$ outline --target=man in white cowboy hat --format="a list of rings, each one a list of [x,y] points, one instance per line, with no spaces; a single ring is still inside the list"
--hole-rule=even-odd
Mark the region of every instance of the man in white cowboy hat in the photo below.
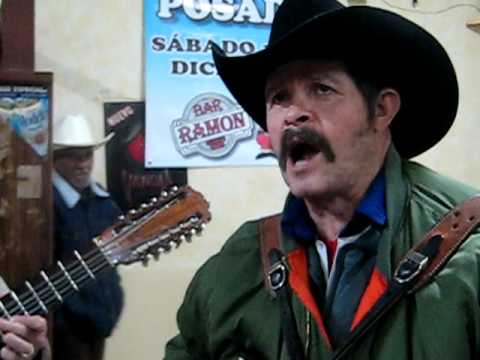
[[[217,46],[213,45],[213,54],[218,73],[236,100],[269,135],[284,179],[290,190],[282,215],[245,223],[198,272],[190,285],[177,317],[179,334],[167,344],[165,359],[439,359],[479,359],[480,352],[480,234],[470,231],[478,223],[478,199],[468,201],[469,210],[454,211],[426,237],[427,232],[453,208],[475,194],[476,190],[408,160],[435,145],[447,132],[455,118],[458,101],[458,87],[454,69],[446,52],[434,37],[412,22],[391,12],[367,6],[346,7],[334,0],[284,0],[275,15],[267,48],[247,56],[229,57]]]
[[[55,260],[65,260],[73,255],[74,251],[85,252],[91,245],[91,240],[116,221],[121,213],[119,208],[109,195],[91,176],[94,158],[94,151],[104,145],[114,134],[99,140],[94,137],[87,119],[82,115],[68,115],[53,125],[53,164],[54,206],[55,222],[54,226],[55,242]],[[113,271],[100,277],[88,287],[67,300],[55,314],[54,333],[54,357],[59,360],[99,360],[103,358],[105,338],[109,336],[117,323],[123,306],[123,294],[118,273]]]

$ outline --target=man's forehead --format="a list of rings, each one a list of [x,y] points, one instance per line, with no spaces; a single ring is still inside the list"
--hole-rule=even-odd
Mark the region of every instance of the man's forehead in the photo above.
[[[94,150],[93,147],[71,147],[73,148],[68,148],[57,150],[55,151],[55,155],[59,156],[68,157],[75,157],[88,156],[92,155]]]
[[[303,60],[296,60],[280,66],[275,69],[267,78],[266,89],[268,92],[269,87],[286,79],[293,76],[301,78],[309,78],[315,74],[321,76],[328,76],[328,75],[340,72],[345,72],[345,68],[344,64],[338,61],[317,60],[311,59],[305,59]]]

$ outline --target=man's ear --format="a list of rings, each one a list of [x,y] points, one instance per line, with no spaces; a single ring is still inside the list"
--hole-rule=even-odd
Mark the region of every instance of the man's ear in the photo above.
[[[383,130],[389,126],[399,111],[401,106],[401,100],[400,95],[396,89],[390,88],[383,88],[379,93],[376,103],[375,108],[374,122],[376,130]]]

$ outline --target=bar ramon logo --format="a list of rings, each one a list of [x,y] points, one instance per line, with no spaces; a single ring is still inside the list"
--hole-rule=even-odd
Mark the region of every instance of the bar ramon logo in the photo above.
[[[228,98],[222,95],[214,93],[204,93],[193,98],[186,106],[181,118],[173,121],[170,126],[175,145],[178,152],[185,157],[196,154],[200,154],[209,158],[221,158],[227,156],[235,147],[238,142],[251,137],[254,129],[254,124],[252,120],[240,106]]]

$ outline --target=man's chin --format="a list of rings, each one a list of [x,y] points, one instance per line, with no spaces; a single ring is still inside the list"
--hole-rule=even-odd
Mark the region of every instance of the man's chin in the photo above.
[[[289,188],[291,193],[296,197],[301,198],[303,198],[313,191],[311,190],[313,190],[306,181],[297,179],[289,179],[285,176],[285,180]]]
[[[311,192],[311,190],[307,188],[300,186],[290,186],[290,191],[295,197],[300,198],[304,198],[308,196]]]
[[[304,176],[291,176],[287,173],[282,173],[284,179],[289,188],[291,193],[295,196],[299,198],[315,197],[322,194],[326,191],[324,179],[312,173],[308,174],[304,174]]]
[[[82,180],[82,181],[77,180],[77,181],[72,182],[72,185],[77,191],[81,191],[87,188],[90,184],[90,182],[86,180]]]

